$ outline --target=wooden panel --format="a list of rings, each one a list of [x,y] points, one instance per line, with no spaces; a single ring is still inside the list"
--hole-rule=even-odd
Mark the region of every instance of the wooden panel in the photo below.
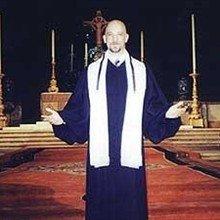
[[[66,104],[72,94],[73,93],[42,93],[40,98],[40,102],[41,114],[45,114],[45,108],[48,107],[49,107],[57,111],[62,110]]]

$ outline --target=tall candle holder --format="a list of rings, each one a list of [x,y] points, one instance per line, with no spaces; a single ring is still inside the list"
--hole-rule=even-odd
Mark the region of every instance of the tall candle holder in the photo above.
[[[201,112],[201,106],[198,98],[197,83],[197,77],[200,75],[197,73],[191,73],[190,76],[191,76],[193,81],[192,94],[192,98],[191,109],[192,109],[190,113],[188,118],[189,122],[189,124],[195,127],[204,127],[204,124]]]
[[[199,75],[196,71],[196,56],[195,31],[195,25],[194,14],[192,14],[191,17],[192,38],[192,56],[193,72],[190,74],[189,74],[192,78],[193,82],[192,93],[192,98],[191,111],[188,118],[189,122],[189,124],[195,127],[204,127],[204,123],[201,112],[201,106],[198,97],[197,83],[197,79]]]
[[[7,118],[4,114],[3,96],[2,85],[2,80],[4,76],[4,74],[2,72],[2,66],[1,59],[2,61],[1,57],[2,59],[1,54],[2,49],[1,42],[1,13],[0,16],[0,129],[1,129],[6,126]]]
[[[2,82],[2,79],[4,75],[0,69],[1,73],[0,71],[0,129],[1,129],[7,125],[7,118],[4,114],[4,110],[3,99]]]
[[[53,92],[55,93],[59,91],[59,89],[57,85],[57,81],[55,75],[55,65],[56,65],[55,61],[52,61],[51,63],[52,69],[51,67],[52,71],[50,83],[50,87],[49,85],[48,92],[54,93]]]
[[[52,58],[51,65],[52,69],[51,67],[52,72],[51,75],[50,85],[48,89],[48,92],[55,93],[59,91],[59,89],[57,85],[57,83],[55,71],[56,62],[55,61],[55,32],[56,31],[52,30],[51,35],[51,52]]]

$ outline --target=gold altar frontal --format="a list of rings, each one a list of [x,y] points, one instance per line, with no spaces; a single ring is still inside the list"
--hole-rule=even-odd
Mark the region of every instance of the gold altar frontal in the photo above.
[[[57,93],[41,93],[40,102],[41,115],[42,114],[46,114],[45,108],[49,107],[50,108],[54,109],[54,110],[58,111],[62,110],[68,101],[72,93],[68,92],[61,92]]]

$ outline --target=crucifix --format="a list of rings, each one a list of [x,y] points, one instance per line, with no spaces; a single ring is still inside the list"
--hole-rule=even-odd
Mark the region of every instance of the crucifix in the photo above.
[[[102,16],[102,15],[101,11],[97,11],[96,14],[96,16],[90,21],[84,21],[84,25],[87,26],[91,26],[95,32],[95,40],[96,44],[95,53],[93,60],[95,60],[102,56],[102,36],[105,29],[108,23]],[[85,59],[86,61],[86,58]]]
[[[104,31],[104,30],[108,23],[102,16],[102,15],[101,11],[97,11],[96,13],[96,17],[95,17],[90,21],[84,21],[84,25],[87,26],[87,25],[91,26],[96,33],[95,32],[96,36],[96,43],[97,47],[101,47],[102,45],[102,35]]]

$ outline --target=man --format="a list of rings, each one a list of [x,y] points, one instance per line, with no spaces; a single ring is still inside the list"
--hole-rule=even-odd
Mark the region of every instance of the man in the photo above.
[[[129,55],[125,48],[125,45],[129,38],[124,23],[118,20],[112,20],[107,26],[103,37],[108,49],[102,57],[98,60],[89,65],[88,70],[83,73],[81,78],[78,83],[74,97],[71,97],[64,110],[59,113],[47,108],[51,115],[42,117],[53,125],[54,132],[56,136],[70,144],[77,142],[82,143],[88,140],[88,153],[86,187],[86,220],[147,220],[147,214],[145,171],[145,166],[142,143],[144,135],[156,144],[166,138],[174,135],[180,126],[180,120],[179,116],[186,111],[186,107],[183,107],[181,103],[171,106],[167,102],[163,94],[157,84],[151,70],[142,63]]]

